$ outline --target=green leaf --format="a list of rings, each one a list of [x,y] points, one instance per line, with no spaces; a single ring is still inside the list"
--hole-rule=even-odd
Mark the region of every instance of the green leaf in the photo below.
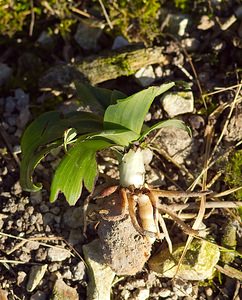
[[[78,140],[66,154],[58,166],[56,171],[52,182],[51,189],[50,201],[53,202],[57,199],[59,192],[61,192],[65,195],[66,199],[70,205],[74,205],[77,201],[80,196],[82,191],[83,183],[87,189],[91,192],[94,187],[95,181],[97,174],[96,152],[105,148],[112,146],[112,143],[102,140],[83,140]]]
[[[144,137],[148,135],[148,134],[154,130],[167,127],[171,127],[181,129],[187,131],[190,136],[191,136],[191,131],[189,127],[185,125],[186,124],[182,121],[177,119],[172,119],[170,120],[162,121],[155,124],[151,127],[145,130],[141,135],[139,139],[140,141],[144,139]]]
[[[118,129],[116,130],[106,130],[98,134],[93,136],[94,138],[97,137],[102,137],[106,139],[110,140],[117,145],[126,146],[127,146],[133,141],[138,139],[139,137],[140,136],[136,133],[132,131],[123,129]]]
[[[113,91],[108,89],[96,87],[94,87],[86,83],[79,82],[75,82],[75,84],[78,96],[79,96],[80,100],[84,106],[89,106],[95,108],[95,110],[98,110],[104,113],[105,109],[111,104],[116,103],[116,99],[121,99],[126,97],[126,95],[120,91],[114,90]]]
[[[84,112],[75,112],[64,115],[58,112],[52,111],[43,114],[33,121],[25,131],[22,138],[21,143],[22,158],[20,170],[20,183],[24,190],[29,191],[37,191],[41,189],[41,184],[34,184],[32,177],[33,172],[38,163],[53,149],[59,147],[63,142],[62,138],[65,130],[66,130],[70,127],[74,127],[79,135],[91,132],[102,131],[102,120],[98,117],[90,113]]]
[[[139,92],[124,99],[118,100],[116,104],[109,106],[106,110],[104,116],[104,129],[114,129],[121,126],[134,132],[140,134],[143,123],[146,115],[154,99],[161,94],[165,92],[173,86],[174,86],[174,83],[163,84],[163,85],[159,87],[151,87],[145,90]]]

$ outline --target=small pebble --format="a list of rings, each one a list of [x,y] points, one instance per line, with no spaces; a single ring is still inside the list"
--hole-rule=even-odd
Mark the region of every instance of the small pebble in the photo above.
[[[86,274],[86,268],[84,262],[80,261],[73,269],[72,274],[73,272],[73,280],[77,280],[79,281],[83,280]]]
[[[60,263],[59,263],[53,262],[55,263],[50,263],[48,267],[49,272],[51,272],[52,273],[57,271],[60,267]]]
[[[171,296],[172,293],[171,290],[167,289],[161,289],[158,295],[160,295],[158,296],[162,298],[166,298],[170,296]]]
[[[40,262],[45,260],[47,256],[47,252],[46,249],[42,248],[39,248],[36,253],[35,256],[35,260]]]
[[[149,295],[150,295],[149,289],[141,289],[137,290],[137,292],[135,298],[137,300],[144,300],[149,299]]]
[[[28,292],[32,292],[39,284],[40,282],[43,278],[48,266],[47,264],[43,265],[38,265],[32,266],[30,272],[28,281],[27,286],[27,290]]]
[[[205,290],[206,296],[211,297],[213,295],[213,291],[211,287],[206,287]]]
[[[71,256],[70,252],[64,249],[60,248],[52,247],[47,250],[47,257],[49,261],[54,261],[58,262],[63,261]]]
[[[24,281],[27,275],[25,272],[21,271],[19,271],[17,275],[17,285],[20,286]]]

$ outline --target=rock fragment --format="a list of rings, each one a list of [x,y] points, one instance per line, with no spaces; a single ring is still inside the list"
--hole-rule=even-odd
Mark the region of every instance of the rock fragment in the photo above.
[[[144,67],[137,71],[134,76],[135,76],[136,80],[142,87],[146,87],[150,85],[155,81],[156,77],[156,76],[152,67],[153,66],[146,66],[148,67]]]
[[[184,163],[184,162],[191,152],[193,140],[190,136],[189,133],[181,129],[177,128],[170,128],[166,127],[168,128],[162,128],[160,134],[157,138],[155,142],[156,147],[159,149],[163,149],[171,156],[173,160],[180,164]]]
[[[47,269],[47,264],[43,265],[37,265],[32,267],[30,272],[29,277],[27,284],[27,290],[28,292],[32,292],[39,284],[41,280],[42,280]]]
[[[194,102],[193,93],[189,91],[190,92],[188,92],[166,93],[161,99],[162,106],[169,116],[171,118],[182,114],[189,113],[193,112],[194,106]]]
[[[87,300],[110,300],[111,290],[113,280],[116,274],[104,263],[103,256],[99,240],[95,240],[88,244],[83,246],[83,251],[86,262],[88,266],[87,272],[88,270],[89,283],[87,289]]]
[[[99,225],[98,232],[105,262],[119,275],[133,275],[142,270],[143,267],[150,255],[151,245],[146,238],[137,233],[129,217],[123,220],[112,222],[102,220]]]
[[[69,286],[61,279],[57,279],[53,288],[52,295],[51,299],[54,300],[79,300],[79,297],[76,289]]]
[[[216,265],[219,259],[220,255],[219,247],[216,245],[205,241],[199,240],[194,240],[186,253],[185,257],[178,270],[177,269],[177,263],[181,256],[184,249],[184,243],[176,246],[172,249],[174,249],[172,255],[170,254],[168,249],[162,251],[151,258],[149,262],[149,266],[153,271],[158,273],[165,277],[172,278],[176,275],[181,279],[185,280],[198,281],[204,280],[212,277]]]
[[[63,261],[71,256],[70,252],[65,249],[54,247],[52,247],[48,249],[48,251],[47,256],[48,260],[54,262],[52,261],[58,262]]]

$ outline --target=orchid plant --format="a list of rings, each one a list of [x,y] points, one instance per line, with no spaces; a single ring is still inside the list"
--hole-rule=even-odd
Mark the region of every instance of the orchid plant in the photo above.
[[[21,142],[22,157],[20,179],[23,189],[27,191],[39,191],[42,187],[41,183],[34,183],[33,174],[36,167],[45,156],[54,148],[64,147],[65,153],[54,174],[51,186],[50,201],[54,202],[57,198],[59,193],[63,193],[69,204],[74,205],[80,197],[84,186],[89,192],[93,191],[98,173],[96,153],[104,149],[109,148],[119,153],[120,169],[120,183],[127,187],[133,185],[137,187],[142,184],[145,171],[143,157],[140,152],[134,150],[134,145],[138,145],[141,150],[146,147],[145,138],[154,130],[164,127],[174,126],[185,130],[189,130],[182,121],[174,119],[159,122],[150,127],[144,124],[144,120],[154,99],[174,86],[173,82],[158,86],[153,86],[129,96],[119,91],[95,87],[81,83],[76,83],[77,93],[84,106],[93,107],[101,113],[94,113],[83,111],[77,111],[65,114],[55,111],[47,112],[41,115],[28,126],[23,135]]]

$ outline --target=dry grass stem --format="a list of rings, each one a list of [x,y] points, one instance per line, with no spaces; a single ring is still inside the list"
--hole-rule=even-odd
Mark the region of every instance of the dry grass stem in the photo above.
[[[238,208],[242,206],[242,203],[239,201],[208,201],[210,202],[206,202],[205,207],[206,209],[221,208]],[[188,209],[198,209],[200,204],[195,202],[191,202],[193,203],[177,204],[175,204],[167,205],[168,208],[173,211],[178,211]]]
[[[102,0],[99,0],[100,5],[102,9],[106,20],[111,30],[113,29],[113,27],[112,22],[111,22],[107,12],[103,3]]]
[[[156,151],[167,160],[171,162],[172,164],[185,173],[188,177],[189,178],[194,180],[195,176],[189,171],[184,167],[186,166],[181,165],[174,160],[164,149],[159,149],[155,147],[150,147],[151,150],[155,150]]]
[[[89,18],[93,17],[88,13],[75,7],[70,7],[69,9],[73,12],[85,17]]]
[[[46,244],[38,241],[43,240],[52,241],[57,240],[66,241],[61,237],[36,237],[24,238],[1,232],[0,231],[0,235],[11,238],[19,240],[21,240],[21,242],[14,247],[14,251],[12,251],[12,249],[5,254],[10,254],[19,248],[23,246],[22,245],[30,241],[35,241],[39,243],[39,245],[40,245],[51,248],[61,249],[61,250],[69,252],[72,255],[70,256],[74,256],[74,255],[71,251],[60,246]]]
[[[161,215],[160,213],[158,216],[158,220],[164,235],[166,241],[168,246],[169,251],[171,254],[173,250],[172,249],[172,242],[170,238],[169,233],[167,229],[166,225],[162,216]]]
[[[236,104],[237,104],[237,100],[241,90],[242,84],[242,83],[240,83],[237,89],[237,91],[233,101],[232,102],[230,106],[230,111],[227,118],[225,122],[222,130],[220,135],[212,152],[209,160],[208,163],[210,162],[216,152],[221,141],[223,137],[228,125],[231,118]]]
[[[230,90],[234,90],[234,89],[239,87],[241,84],[240,82],[239,84],[238,84],[224,88],[225,87],[217,87],[217,89],[219,90],[208,93],[202,95],[205,97],[206,97],[216,94],[224,92]]]

